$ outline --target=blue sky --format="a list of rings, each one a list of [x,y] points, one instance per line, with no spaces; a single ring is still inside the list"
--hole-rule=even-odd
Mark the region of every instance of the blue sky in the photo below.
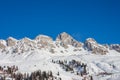
[[[44,34],[52,37],[55,39],[58,34],[62,32],[66,32],[73,36],[76,39],[80,41],[85,41],[86,38],[90,37],[94,38],[100,43],[120,43],[120,1],[118,0],[0,0],[0,38],[5,39],[10,36],[12,36],[18,39],[25,37],[25,36],[33,39],[33,38],[39,34]]]

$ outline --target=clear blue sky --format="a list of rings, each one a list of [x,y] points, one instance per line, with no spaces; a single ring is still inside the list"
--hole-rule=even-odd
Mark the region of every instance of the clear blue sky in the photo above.
[[[118,0],[0,0],[0,38],[5,39],[10,36],[12,36],[18,39],[25,37],[25,36],[33,39],[33,38],[39,34],[43,34],[48,35],[54,38],[55,39],[58,34],[62,32],[66,32],[73,36],[76,39],[82,41],[89,37],[95,38],[99,43],[120,43],[120,1]]]

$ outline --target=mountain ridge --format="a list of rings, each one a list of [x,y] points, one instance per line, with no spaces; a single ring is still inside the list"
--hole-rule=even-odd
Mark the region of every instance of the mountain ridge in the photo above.
[[[120,66],[119,68],[120,62],[119,64],[120,56],[120,45],[118,44],[110,44],[112,45],[102,44],[98,43],[94,38],[87,38],[84,42],[80,42],[76,40],[70,35],[69,34],[64,32],[64,33],[59,34],[56,39],[57,40],[52,40],[54,39],[50,37],[45,35],[37,35],[35,39],[31,39],[27,37],[21,38],[23,39],[18,40],[12,37],[10,37],[6,40],[0,40],[0,66],[8,66],[10,67],[14,65],[19,67],[18,73],[21,72],[22,74],[26,73],[30,73],[37,71],[37,70],[52,71],[53,75],[58,77],[61,77],[62,79],[63,80],[85,80],[88,78],[87,80],[93,80],[90,79],[90,75],[94,78],[92,79],[94,80],[110,80],[116,80],[112,77],[112,79],[109,77],[114,75],[120,76]],[[7,77],[12,79],[8,79],[10,80],[13,80],[11,76],[9,76],[9,73]],[[116,79],[117,80],[119,80],[119,77]],[[58,79],[53,79],[56,80],[60,80]],[[59,72],[59,76],[58,76],[58,72]],[[64,64],[65,66],[61,65]],[[73,71],[68,71],[71,70]],[[84,72],[85,74],[82,73]],[[84,66],[83,64],[84,62]]]
[[[62,47],[66,49],[69,48],[69,45],[75,48],[82,48],[88,51],[90,51],[95,54],[99,53],[103,55],[109,53],[109,50],[114,50],[118,52],[120,52],[120,46],[119,44],[115,44],[107,45],[108,46],[101,44],[99,44],[95,39],[91,38],[87,38],[85,42],[81,42],[74,39],[72,36],[65,32],[61,33],[56,37],[56,40],[53,40],[53,38],[46,35],[39,35],[37,36],[33,39],[28,38],[26,37],[19,40],[16,39],[12,37],[8,37],[7,40],[0,39],[0,48],[1,50],[5,50],[6,48],[10,48],[14,51],[12,52],[19,52],[20,50],[20,53],[25,53],[23,52],[29,50],[40,49],[41,51],[42,47],[44,49],[48,49],[50,52],[55,53],[55,48],[57,48]]]

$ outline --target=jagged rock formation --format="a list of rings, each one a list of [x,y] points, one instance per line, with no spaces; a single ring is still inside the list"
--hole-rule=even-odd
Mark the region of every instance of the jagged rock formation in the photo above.
[[[16,49],[14,50],[20,53],[23,53],[30,50],[34,50],[36,47],[36,43],[34,42],[35,41],[30,39],[26,37],[18,41],[18,43],[14,48]]]
[[[60,45],[66,48],[69,46],[67,45],[71,45],[75,47],[82,47],[82,43],[79,42],[74,39],[68,34],[65,32],[64,32],[59,35],[58,36],[56,40],[56,41],[60,43]]]
[[[42,50],[49,51],[51,53],[55,53],[59,52],[60,53],[64,53],[69,52],[69,51],[72,47],[72,51],[75,52],[79,52],[85,49],[86,51],[86,48],[89,52],[90,51],[95,54],[101,54],[103,55],[108,53],[108,51],[112,49],[112,50],[116,50],[116,51],[120,52],[120,46],[119,44],[109,45],[102,45],[98,43],[92,38],[88,38],[85,42],[86,43],[83,43],[79,42],[72,37],[68,34],[65,32],[62,33],[57,36],[56,41],[54,41],[51,37],[43,35],[39,35],[34,39],[33,40],[26,37],[22,39],[18,40],[14,39],[15,38],[10,37],[6,40],[0,40],[0,51],[7,53],[23,53],[36,50]]]
[[[37,46],[40,48],[46,48],[50,47],[53,48],[54,47],[53,43],[53,39],[51,37],[43,35],[40,35],[36,37],[35,40],[37,42]]]
[[[6,48],[6,41],[4,40],[0,40],[0,49],[2,49]]]
[[[110,47],[110,49],[116,50],[116,51],[120,52],[120,44],[111,44]]]
[[[104,54],[108,53],[108,51],[106,47],[97,43],[93,38],[88,38],[85,42],[85,44],[84,44],[86,48],[90,51],[92,51],[92,53],[96,53],[94,54],[99,53],[100,53],[104,55]]]
[[[7,45],[11,47],[16,45],[17,41],[17,40],[11,37],[10,36],[7,40]]]

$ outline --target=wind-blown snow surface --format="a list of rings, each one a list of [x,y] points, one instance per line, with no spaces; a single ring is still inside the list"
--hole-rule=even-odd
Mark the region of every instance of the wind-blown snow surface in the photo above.
[[[33,71],[41,69],[41,70],[46,71],[50,70],[54,72],[53,73],[55,76],[59,70],[60,76],[62,79],[63,80],[81,80],[83,79],[79,76],[75,75],[75,74],[64,71],[58,64],[55,64],[50,61],[55,60],[68,60],[68,61],[73,59],[76,60],[81,61],[87,64],[88,68],[89,74],[93,76],[93,80],[120,80],[120,53],[117,52],[113,50],[110,50],[108,54],[104,55],[99,55],[91,54],[90,52],[86,51],[83,49],[80,51],[73,52],[72,47],[68,49],[67,48],[68,52],[64,53],[57,53],[51,54],[50,52],[43,50],[36,50],[38,49],[25,53],[20,54],[14,53],[16,54],[10,54],[0,53],[0,65],[3,66],[3,65],[10,66],[15,65],[19,67],[19,71],[23,73],[27,72],[29,73]],[[104,73],[102,72],[113,73],[110,75],[99,75],[99,73]]]

